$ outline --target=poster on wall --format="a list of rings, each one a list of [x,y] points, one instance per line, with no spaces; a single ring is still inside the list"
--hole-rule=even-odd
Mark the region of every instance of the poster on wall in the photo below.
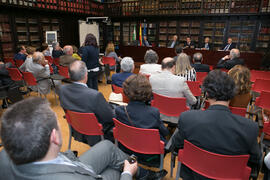
[[[55,42],[57,42],[57,31],[46,31],[46,42],[49,46],[53,46],[51,45]]]
[[[79,27],[80,41],[80,45],[82,46],[85,40],[86,35],[89,33],[91,33],[96,37],[98,45],[99,45],[99,26],[98,24],[94,22],[90,24],[86,23],[86,21],[81,21],[80,19],[79,23]]]

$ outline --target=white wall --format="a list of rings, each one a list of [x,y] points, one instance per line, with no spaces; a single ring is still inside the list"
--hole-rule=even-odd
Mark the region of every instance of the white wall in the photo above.
[[[98,45],[99,43],[99,25],[95,23],[93,24],[86,24],[86,21],[81,21],[80,19],[79,23],[79,27],[80,41],[80,43],[81,47],[84,42],[85,38],[88,33],[92,33],[94,36],[95,34],[95,36],[97,40]]]

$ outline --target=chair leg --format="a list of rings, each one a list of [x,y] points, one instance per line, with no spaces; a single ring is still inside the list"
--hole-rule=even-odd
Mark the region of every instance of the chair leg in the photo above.
[[[170,173],[170,177],[174,176],[173,175],[173,169],[175,166],[175,156],[173,152],[171,152],[171,162],[170,166],[171,170]]]
[[[70,150],[71,148],[71,144],[72,134],[72,130],[70,124],[69,126],[69,130],[70,134],[69,139],[68,149]]]
[[[176,175],[176,179],[174,180],[178,180],[180,176],[181,162],[178,161],[178,165]]]
[[[160,157],[160,170],[164,169],[163,168],[164,160],[164,154],[161,154]]]

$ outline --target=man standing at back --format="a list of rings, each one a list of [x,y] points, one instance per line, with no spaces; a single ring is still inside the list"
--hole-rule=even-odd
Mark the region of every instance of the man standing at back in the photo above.
[[[173,97],[185,97],[189,106],[194,105],[197,101],[196,99],[191,92],[184,78],[179,76],[174,75],[175,71],[175,61],[171,58],[169,57],[162,60],[162,72],[160,73],[151,75],[149,80],[152,87],[153,92],[164,96]],[[167,121],[174,123],[177,123],[178,117],[169,117],[162,114],[161,115],[161,119]]]
[[[172,138],[172,146],[171,150],[176,150],[184,148],[184,139],[205,150],[215,153],[227,155],[243,155],[247,154],[250,155],[248,166],[253,167],[258,165],[261,155],[257,140],[258,132],[258,125],[251,120],[238,115],[232,114],[229,108],[229,102],[235,94],[235,85],[233,80],[226,73],[219,70],[215,70],[210,72],[203,82],[203,91],[206,92],[206,96],[211,106],[206,110],[194,110],[183,112],[180,116],[178,123],[178,131]],[[193,179],[204,179],[206,178],[194,172],[183,164],[181,171],[181,177],[186,180]]]
[[[203,55],[200,53],[195,53],[193,56],[193,60],[194,64],[192,65],[196,71],[197,72],[209,72],[210,70],[209,65],[206,64],[202,64],[203,59]]]
[[[86,65],[83,61],[75,61],[69,65],[69,72],[70,78],[73,82],[70,84],[62,86],[60,90],[59,96],[61,104],[64,110],[69,110],[77,112],[88,113],[94,113],[97,118],[98,122],[102,124],[105,138],[110,139],[111,137],[110,132],[109,134],[111,128],[113,124],[113,119],[112,121],[113,116],[112,109],[106,101],[102,94],[94,89],[88,88],[86,84],[88,76]],[[96,143],[101,139],[97,136],[89,136],[83,135],[77,132],[73,128],[73,135],[76,140],[92,145]]]

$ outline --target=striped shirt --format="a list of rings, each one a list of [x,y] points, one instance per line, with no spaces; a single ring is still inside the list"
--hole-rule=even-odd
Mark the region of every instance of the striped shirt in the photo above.
[[[177,74],[177,76],[181,76],[182,77],[187,81],[196,81],[196,71],[193,67],[192,69],[188,70],[185,71],[185,73],[181,73]]]

